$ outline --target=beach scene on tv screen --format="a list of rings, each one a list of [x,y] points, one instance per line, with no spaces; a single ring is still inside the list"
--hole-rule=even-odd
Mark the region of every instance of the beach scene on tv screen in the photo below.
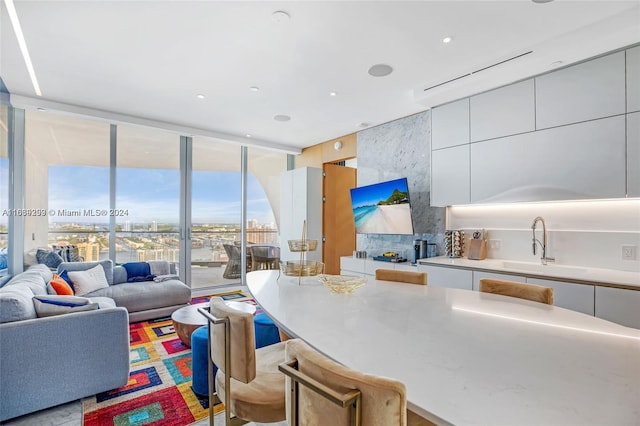
[[[352,189],[351,194],[353,211],[357,233],[378,234],[413,234],[413,230],[406,178]]]

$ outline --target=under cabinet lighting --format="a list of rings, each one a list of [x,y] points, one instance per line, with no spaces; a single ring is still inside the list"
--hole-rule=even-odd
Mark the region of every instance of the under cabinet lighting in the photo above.
[[[13,0],[4,0],[18,43],[26,65],[35,92],[37,96],[43,96],[39,86],[28,50],[22,29],[17,14]]]

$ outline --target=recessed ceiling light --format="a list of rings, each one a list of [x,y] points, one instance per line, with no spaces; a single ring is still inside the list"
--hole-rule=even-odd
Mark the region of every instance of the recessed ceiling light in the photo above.
[[[46,109],[42,107],[37,107],[37,109],[36,107],[37,111],[46,111]]]
[[[359,127],[364,128],[366,128],[370,126],[372,124],[365,122],[363,122],[359,124]]]
[[[330,92],[329,95],[333,97],[337,96],[337,92]]]
[[[274,11],[272,14],[272,19],[276,22],[285,22],[289,20],[290,20],[290,15],[286,11],[278,10],[279,11]]]
[[[283,115],[279,114],[274,116],[274,120],[282,122],[285,122],[291,120],[291,117],[287,115]]]
[[[392,73],[394,69],[390,66],[385,64],[377,64],[372,66],[368,69],[368,73],[372,76],[377,77],[383,77],[388,75]]]
[[[206,96],[202,94],[198,94],[195,96],[199,99],[204,99],[205,97]]]
[[[560,61],[556,61],[550,64],[552,67],[556,67],[561,65],[562,63],[563,65],[563,61],[559,60]]]
[[[256,92],[259,91],[259,87],[255,86],[251,86],[250,88],[249,86],[249,90],[254,91],[252,92]]]
[[[250,134],[246,134],[245,136],[246,138],[250,138],[253,136]]]
[[[531,0],[535,3],[541,4],[546,3],[548,3],[554,0]]]
[[[451,42],[452,40],[453,42],[453,37],[449,36],[447,36],[442,39],[443,44],[444,43],[447,44]]]

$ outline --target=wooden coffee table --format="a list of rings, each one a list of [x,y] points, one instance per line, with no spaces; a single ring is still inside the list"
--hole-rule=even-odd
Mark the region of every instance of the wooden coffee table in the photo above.
[[[209,303],[205,302],[186,306],[173,312],[171,318],[173,322],[175,331],[180,339],[187,347],[191,347],[191,336],[194,331],[200,327],[207,324],[207,320],[203,315],[198,312],[198,308],[209,309]],[[234,309],[254,315],[257,307],[249,303],[234,301],[226,301],[225,304]]]

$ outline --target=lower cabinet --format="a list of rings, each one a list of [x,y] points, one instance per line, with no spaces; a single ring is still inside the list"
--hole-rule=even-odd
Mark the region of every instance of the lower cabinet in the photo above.
[[[594,315],[594,286],[575,283],[560,282],[556,281],[532,278],[527,278],[526,282],[532,284],[540,285],[550,287],[554,289],[554,305],[591,315]]]
[[[595,287],[595,316],[604,319],[630,327],[640,328],[640,291],[599,286]]]
[[[424,265],[417,265],[418,272],[427,272],[427,281],[428,285],[432,285],[453,288],[472,290],[473,282],[473,272],[470,270]]]
[[[480,279],[486,278],[491,279],[510,281],[517,282],[525,283],[527,277],[516,275],[497,273],[493,273],[481,271],[473,271],[473,290],[479,291]]]
[[[410,271],[417,271],[417,267],[407,263],[396,263],[381,261],[377,261],[369,258],[365,259],[361,259],[345,256],[340,258],[341,272],[339,272],[343,275],[374,276],[377,269],[405,270]]]
[[[480,279],[487,278],[534,284],[554,288],[554,305],[564,308],[591,315],[630,327],[640,328],[640,291],[607,287],[602,286],[542,279],[496,272],[488,272],[442,266],[420,264],[416,267],[406,263],[397,264],[377,261],[370,259],[354,259],[350,257],[341,257],[341,275],[355,275],[368,277],[375,276],[375,269],[397,269],[422,272],[426,272],[428,285],[478,291]]]

